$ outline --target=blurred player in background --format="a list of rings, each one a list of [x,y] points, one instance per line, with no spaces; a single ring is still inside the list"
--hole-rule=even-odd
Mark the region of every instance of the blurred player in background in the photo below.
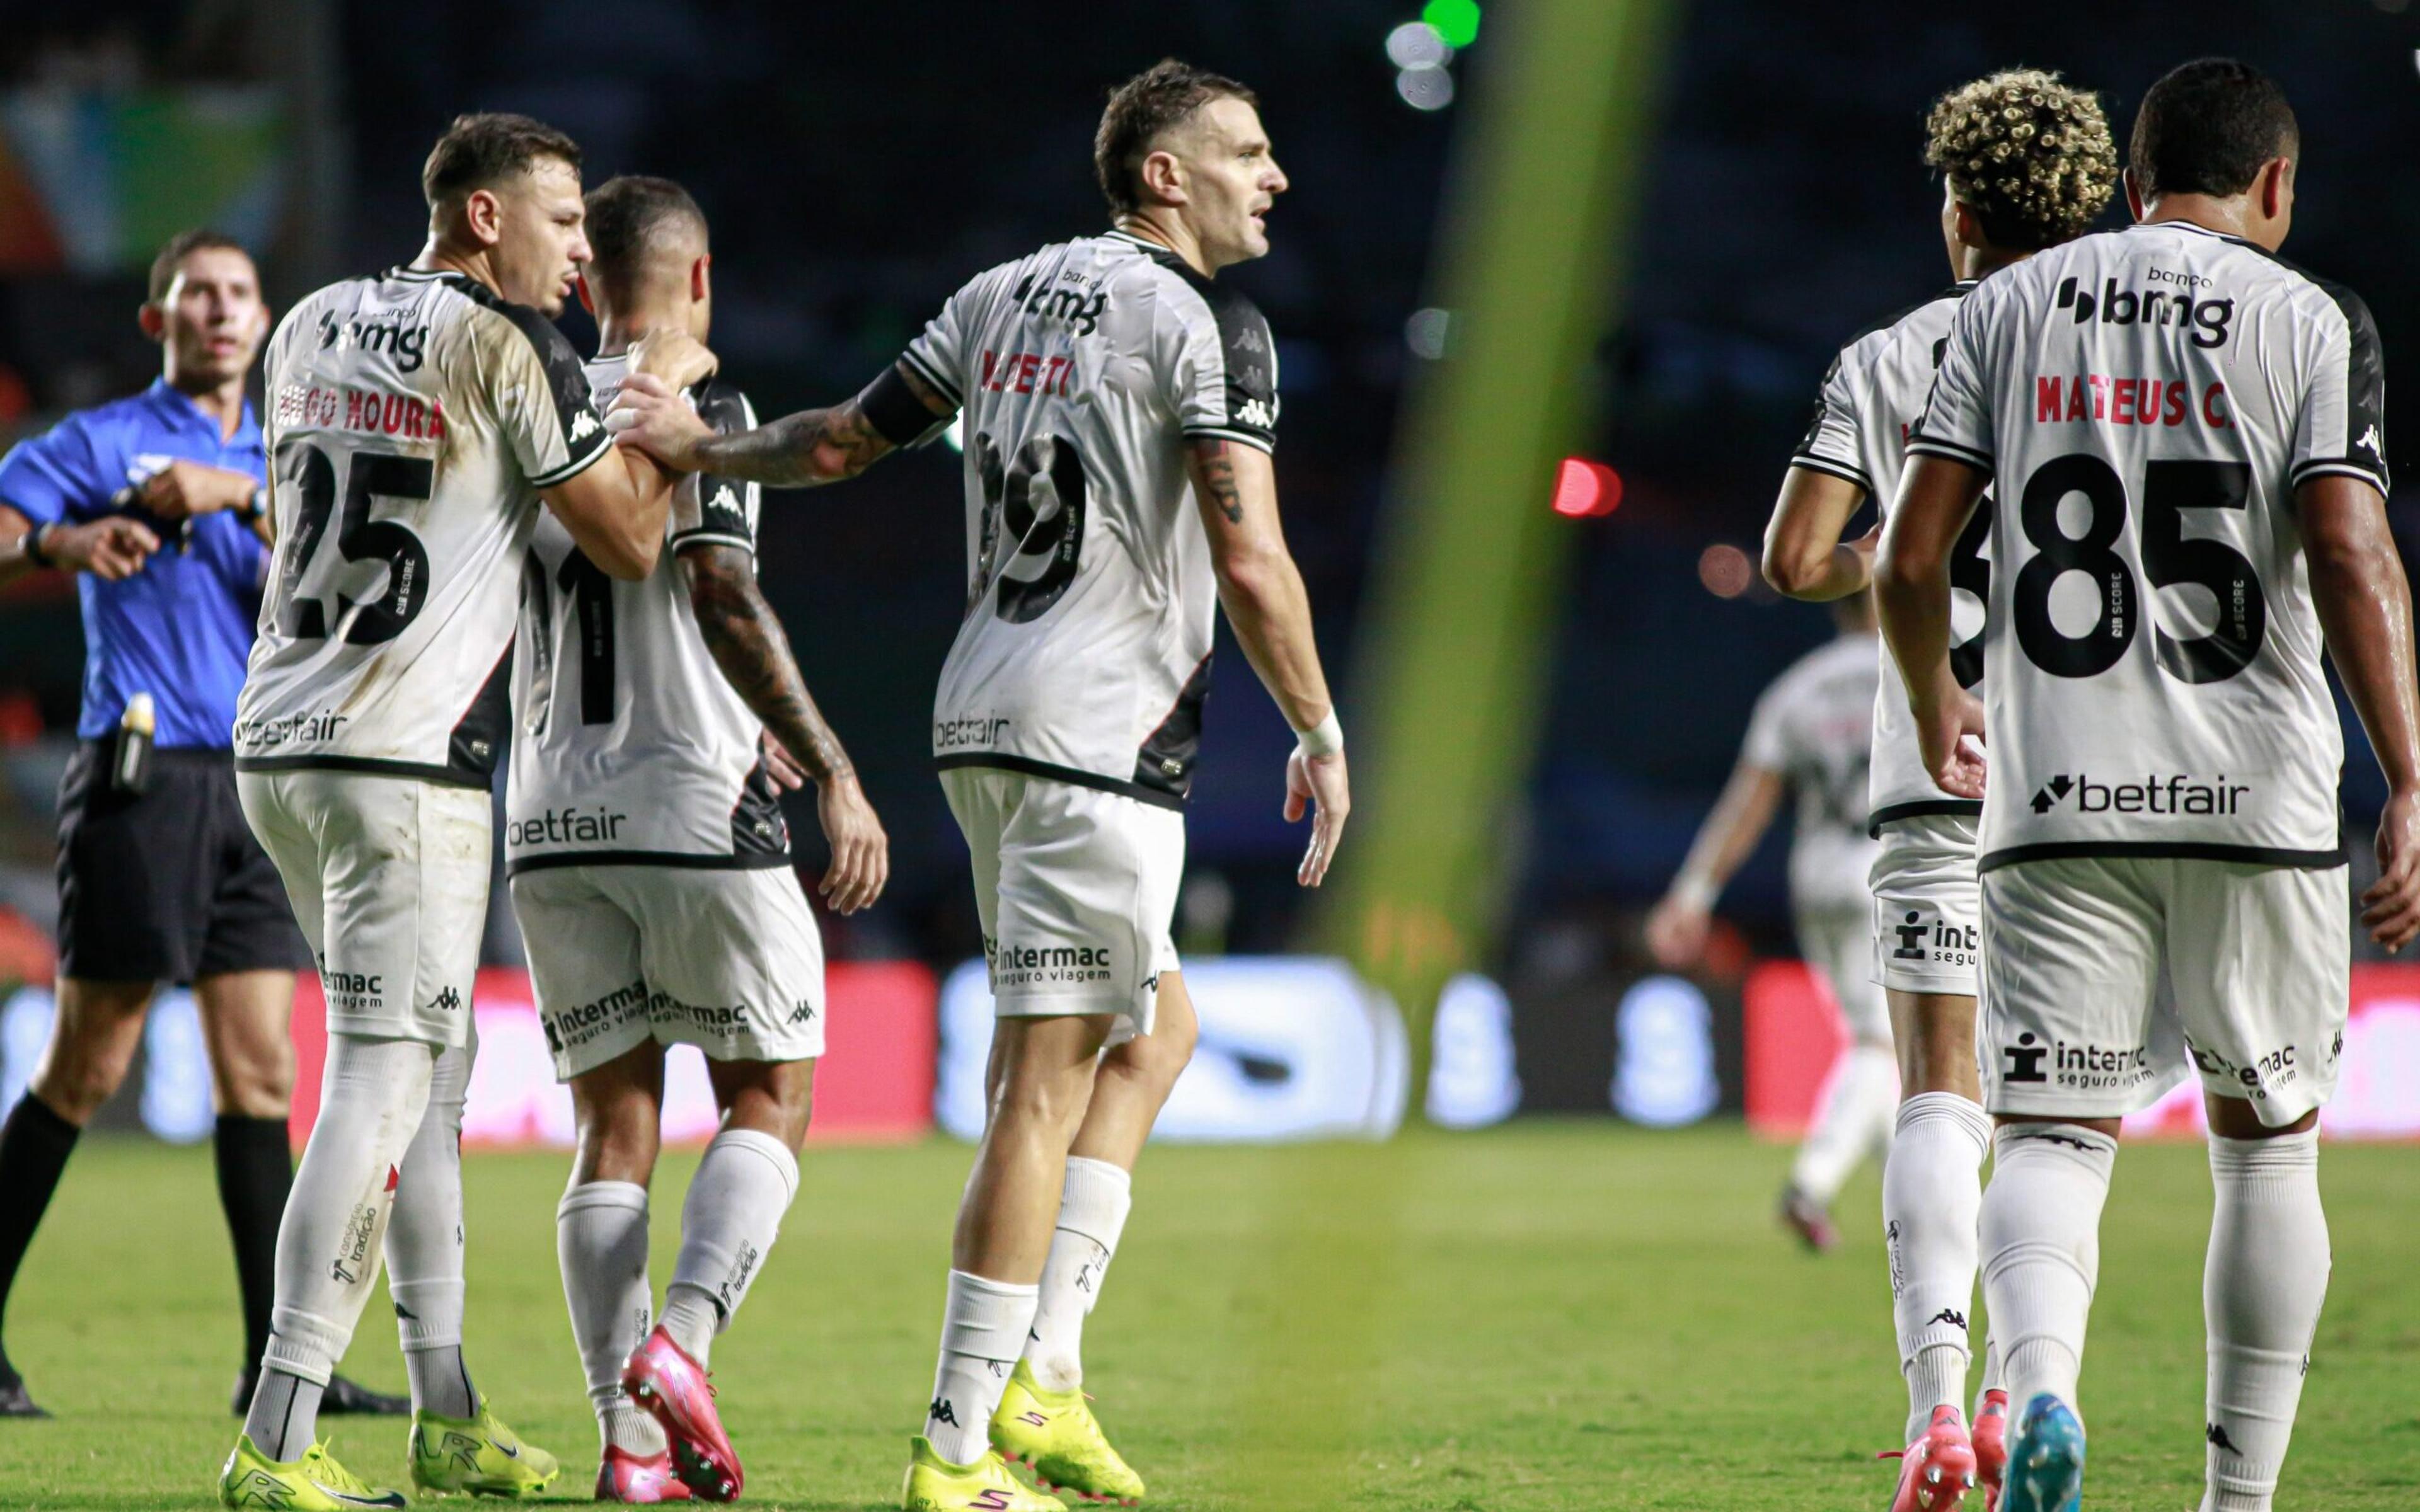
[[[300,302],[271,341],[266,376],[279,545],[235,728],[239,785],[246,816],[278,867],[320,965],[330,1031],[323,1098],[280,1230],[273,1332],[243,1435],[225,1464],[219,1490],[226,1504],[320,1508],[403,1504],[401,1493],[370,1488],[328,1456],[315,1426],[327,1373],[348,1346],[384,1251],[414,1406],[409,1473],[422,1490],[525,1494],[551,1483],[559,1465],[501,1424],[474,1390],[461,1356],[464,1277],[458,1135],[474,1044],[471,1001],[489,891],[492,773],[507,732],[507,670],[524,558],[543,501],[601,572],[636,580],[652,570],[662,544],[672,479],[650,462],[611,446],[577,357],[552,323],[587,255],[576,144],[526,116],[460,116],[431,151],[423,175],[430,237],[412,266],[332,285]],[[704,350],[681,332],[655,347],[685,380],[704,368]]]
[[[1979,852],[1983,925],[1982,1058],[1998,1131],[1980,1226],[1987,1295],[2014,1403],[2002,1512],[2052,1512],[2079,1505],[2086,1457],[2077,1385],[2120,1117],[2150,1104],[2175,1078],[2158,1047],[2180,1033],[2203,1080],[2216,1200],[2203,1288],[2208,1341],[2205,1512],[2266,1512],[2285,1457],[2329,1275],[2329,1238],[2317,1179],[2317,1112],[2335,1088],[2349,1007],[2350,905],[2337,793],[2344,750],[2321,654],[2333,660],[2389,780],[2365,923],[2392,950],[2420,933],[2420,746],[2409,589],[2387,522],[2379,338],[2361,300],[2277,258],[2292,219],[2300,131],[2276,85],[2243,64],[2211,58],[2177,68],[2145,96],[2132,137],[2126,189],[2138,224],[2049,250],[1984,282],[1957,311],[1882,545],[1876,581],[1928,769],[1947,792],[1984,799]],[[1994,487],[1987,715],[1951,661],[1950,586],[1955,548],[1986,486]],[[1988,724],[1990,773],[1970,743]]]
[[[1975,841],[1980,802],[1943,793],[1924,768],[1897,667],[1885,658],[1874,717],[1870,820],[1883,847],[1872,872],[1871,968],[1887,991],[1903,1094],[1885,1176],[1883,1206],[1899,1352],[1909,1401],[1895,1512],[1935,1512],[1959,1504],[1970,1476],[1996,1496],[2005,1457],[2006,1400],[1989,1346],[1972,1428],[1963,1419],[1983,1160],[1991,1141],[1975,1065],[1976,977],[1981,946]],[[1880,529],[1852,543],[1843,539],[1850,519],[1869,498],[1886,515],[1901,474],[1907,428],[1923,406],[1952,319],[1981,279],[2084,232],[2114,195],[2118,170],[2110,129],[2096,97],[2037,69],[2010,69],[1946,93],[1930,111],[1924,161],[1944,177],[1940,230],[1955,281],[1949,288],[1868,329],[1842,349],[1823,381],[1814,422],[1791,465],[1766,539],[1766,575],[1783,593],[1817,601],[1867,590]],[[1956,545],[1950,579],[1960,600],[1950,661],[1963,687],[1983,678],[1991,501],[1986,498]]]
[[[1735,768],[1664,897],[1649,916],[1645,933],[1652,952],[1668,969],[1687,969],[1703,955],[1714,903],[1770,826],[1786,790],[1795,789],[1798,800],[1790,861],[1790,887],[1799,948],[1841,1011],[1852,1041],[1831,1075],[1826,1098],[1796,1157],[1778,1206],[1780,1219],[1811,1248],[1823,1251],[1838,1242],[1829,1205],[1861,1160],[1887,1149],[1898,1088],[1887,1011],[1871,965],[1869,872],[1876,853],[1866,824],[1868,772],[1880,652],[1869,596],[1858,594],[1834,602],[1837,638],[1793,663],[1759,699]]]
[[[597,568],[559,521],[541,518],[524,568],[507,806],[507,869],[538,1010],[558,1073],[572,1085],[578,1153],[557,1220],[562,1279],[603,1443],[595,1496],[603,1501],[732,1500],[744,1479],[705,1379],[711,1343],[748,1293],[795,1193],[827,1003],[818,930],[796,874],[770,763],[791,752],[813,781],[833,860],[823,891],[844,914],[872,903],[885,882],[888,842],[844,749],[816,709],[754,573],[757,484],[693,474],[677,485],[664,552],[644,579],[617,582]],[[609,405],[629,369],[633,346],[662,328],[706,339],[711,311],[707,225],[690,194],[666,179],[621,177],[586,196],[589,260],[580,287],[600,328],[599,354],[584,370],[598,402]],[[723,1121],[688,1186],[679,1255],[659,1322],[650,1330],[648,1188],[659,1145],[664,1047],[678,1041],[703,1050]],[[699,416],[720,431],[747,430],[755,419],[745,394],[716,378],[687,391]]]
[[[1287,818],[1313,811],[1313,835],[1297,880],[1316,887],[1331,860],[1349,803],[1342,738],[1317,654],[1306,594],[1280,528],[1271,456],[1278,409],[1274,344],[1258,309],[1211,275],[1267,252],[1264,214],[1286,185],[1247,88],[1168,60],[1113,93],[1096,138],[1096,169],[1117,226],[987,270],[958,291],[900,360],[852,401],[718,440],[662,384],[632,380],[615,423],[677,467],[790,486],[846,478],[965,409],[970,605],[936,700],[935,755],[971,856],[999,1021],[991,1057],[990,1119],[959,1213],[934,1396],[902,1490],[907,1508],[1015,1512],[1063,1506],[1013,1478],[1001,1455],[1028,1460],[1041,1479],[1093,1498],[1140,1499],[1144,1484],[1109,1444],[1080,1389],[1079,1335],[1130,1207],[1130,1171],[1196,1037],[1171,933],[1217,600],[1300,740],[1286,768]]]
[[[154,258],[140,324],[162,347],[163,376],[140,394],[76,415],[0,458],[0,583],[44,565],[78,574],[86,645],[84,704],[59,804],[59,977],[52,1032],[27,1088],[0,1133],[0,1309],[83,1128],[125,1078],[159,982],[192,982],[212,1073],[217,1180],[233,1243],[247,1340],[234,1410],[247,1405],[271,1326],[277,1227],[293,1177],[287,1123],[294,1061],[288,1028],[296,972],[311,963],[276,871],[242,820],[230,753],[231,733],[267,554],[265,449],[243,384],[270,326],[254,263],[238,242],[198,229],[173,237]],[[401,1413],[409,1404],[332,1377],[327,1411]],[[0,1350],[0,1416],[46,1416]]]

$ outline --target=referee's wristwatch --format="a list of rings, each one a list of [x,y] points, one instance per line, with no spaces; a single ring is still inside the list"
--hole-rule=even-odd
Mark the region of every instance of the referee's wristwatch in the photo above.
[[[55,561],[42,549],[41,538],[49,527],[50,521],[36,524],[22,536],[19,543],[19,548],[22,558],[36,568],[49,569],[55,565]]]
[[[255,488],[248,497],[245,503],[235,511],[238,517],[247,527],[255,526],[268,513],[270,501],[269,489],[265,484]]]

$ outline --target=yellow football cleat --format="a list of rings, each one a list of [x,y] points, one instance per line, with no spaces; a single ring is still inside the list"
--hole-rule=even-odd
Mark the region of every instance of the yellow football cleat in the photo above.
[[[482,1402],[475,1419],[453,1419],[424,1411],[415,1412],[409,1445],[410,1477],[416,1490],[436,1493],[465,1493],[509,1498],[528,1497],[543,1490],[561,1472],[557,1458],[540,1447],[525,1443]]]
[[[925,1436],[911,1437],[911,1459],[903,1484],[902,1512],[1068,1512],[1064,1503],[1048,1494],[1027,1488],[1013,1475],[998,1454],[988,1451],[971,1464],[960,1465],[942,1459]]]
[[[259,1509],[263,1512],[352,1512],[365,1508],[402,1508],[408,1504],[401,1491],[368,1485],[333,1458],[324,1442],[314,1443],[296,1461],[281,1462],[269,1459],[245,1434],[225,1463],[218,1486],[219,1503],[226,1508]]]
[[[988,1429],[992,1444],[1007,1461],[1029,1465],[1043,1487],[1070,1491],[1087,1500],[1137,1504],[1146,1495],[1143,1482],[1109,1443],[1082,1391],[1055,1392],[1040,1386],[1026,1361],[1018,1361]]]

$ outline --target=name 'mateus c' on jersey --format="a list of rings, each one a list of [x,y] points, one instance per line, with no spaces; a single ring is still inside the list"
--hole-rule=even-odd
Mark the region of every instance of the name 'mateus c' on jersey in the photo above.
[[[1992,470],[1996,479],[1987,703],[1992,768],[1981,841],[1983,869],[2046,856],[2136,853],[2320,868],[2343,859],[2336,790],[2343,751],[2295,510],[2294,489],[2318,475],[2349,474],[2386,492],[2381,362],[2375,329],[2362,301],[2242,240],[2183,223],[2155,223],[2078,239],[1989,278],[1964,301],[1910,447]]]
[[[487,787],[505,735],[505,679],[522,559],[540,510],[538,491],[577,475],[612,447],[574,351],[548,319],[459,274],[401,270],[329,285],[297,304],[270,340],[265,370],[277,543],[233,734],[239,769],[334,768]]]
[[[1910,428],[1924,406],[1960,302],[1977,285],[1968,280],[1865,330],[1841,349],[1823,379],[1812,423],[1790,463],[1846,479],[1863,488],[1882,518],[1886,517],[1899,486]],[[1882,655],[1871,720],[1868,826],[1876,835],[1886,823],[1922,815],[1980,812],[1980,802],[1950,796],[1934,783],[1922,760],[1903,683],[1893,657]],[[1962,686],[1974,690],[1983,675],[1983,629],[1990,579],[1988,549],[1992,502],[1988,493],[1955,548],[1950,577],[1953,593],[1952,663]]]
[[[755,485],[705,474],[684,480],[675,493],[665,545],[647,578],[615,580],[592,563],[552,516],[540,518],[522,571],[520,632],[512,686],[514,748],[507,779],[506,855],[512,872],[575,864],[629,864],[730,869],[788,865],[788,832],[760,751],[761,722],[725,680],[700,633],[678,557],[683,551],[724,547],[753,554],[761,492]],[[710,378],[686,395],[703,420],[721,433],[750,429],[756,418],[743,393]],[[587,363],[586,374],[600,408],[609,408],[628,372],[626,354]]]
[[[1212,644],[1217,583],[1186,464],[1186,439],[1211,438],[1270,451],[1278,416],[1277,359],[1266,323],[1249,300],[1201,276],[1167,249],[1120,231],[1053,245],[979,275],[957,292],[903,355],[907,364],[963,411],[970,588],[966,616],[939,679],[933,747],[939,765],[991,765],[1111,791],[1167,807],[1180,807],[1191,784]]]

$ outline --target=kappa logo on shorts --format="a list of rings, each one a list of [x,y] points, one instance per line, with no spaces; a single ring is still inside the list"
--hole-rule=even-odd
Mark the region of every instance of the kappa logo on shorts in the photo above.
[[[816,1013],[814,1007],[809,1002],[799,1001],[794,1005],[787,1021],[791,1026],[802,1026],[813,1021]]]
[[[458,1011],[462,1005],[462,999],[455,987],[449,984],[434,999],[432,1006],[441,1011],[451,1012]]]

